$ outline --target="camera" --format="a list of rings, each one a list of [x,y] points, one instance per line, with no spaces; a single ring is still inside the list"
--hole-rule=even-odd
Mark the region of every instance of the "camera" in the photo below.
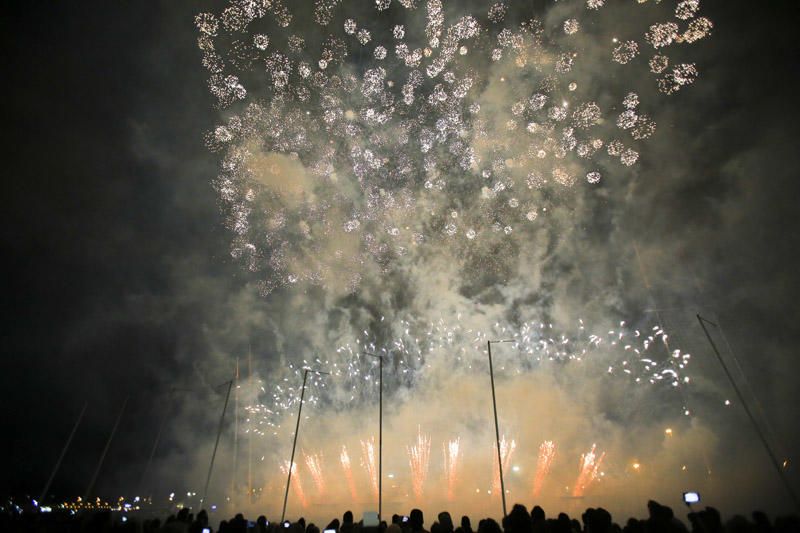
[[[700,496],[698,492],[683,492],[683,500],[687,505],[699,503],[700,501]]]

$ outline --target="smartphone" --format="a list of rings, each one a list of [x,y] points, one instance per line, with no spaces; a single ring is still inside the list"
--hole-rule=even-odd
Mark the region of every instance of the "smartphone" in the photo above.
[[[407,523],[409,519],[409,516],[405,515],[407,516],[402,516],[401,520],[403,524],[404,523]]]
[[[211,533],[211,529],[207,527],[202,529],[202,533]]]
[[[288,520],[283,522],[283,526],[284,528],[288,528],[292,525],[291,524]]]
[[[689,504],[694,504],[700,502],[700,496],[698,492],[683,492],[683,499],[684,503]]]
[[[126,516],[122,516],[121,519],[121,521],[124,522],[122,523],[127,522],[127,518]]]
[[[327,529],[323,530],[323,533],[336,533],[336,530],[334,529]]]

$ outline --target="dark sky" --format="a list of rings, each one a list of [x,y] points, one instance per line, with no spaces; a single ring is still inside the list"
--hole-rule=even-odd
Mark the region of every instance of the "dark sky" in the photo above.
[[[238,266],[227,260],[228,238],[211,184],[218,162],[203,146],[203,133],[213,126],[215,117],[196,45],[193,17],[202,8],[195,2],[14,2],[6,6],[0,22],[4,53],[4,223],[2,229],[4,276],[2,335],[2,468],[0,492],[39,492],[84,401],[90,402],[87,418],[53,490],[65,495],[83,491],[117,410],[129,394],[130,404],[105,470],[118,473],[142,464],[172,385],[217,385],[227,379],[212,354],[238,350],[258,325],[232,324],[228,312],[239,298],[258,298]],[[692,98],[707,100],[703,116],[689,117],[682,156],[698,174],[658,190],[648,201],[669,208],[638,234],[643,239],[673,229],[689,243],[677,259],[704,281],[705,302],[731,326],[732,339],[788,451],[800,454],[798,374],[798,259],[798,116],[800,73],[794,2],[704,1],[704,13],[717,24],[703,57],[705,67]],[[100,486],[120,489],[131,484],[112,473]],[[215,347],[207,344],[209,329],[214,331]],[[202,397],[214,403],[212,392]]]

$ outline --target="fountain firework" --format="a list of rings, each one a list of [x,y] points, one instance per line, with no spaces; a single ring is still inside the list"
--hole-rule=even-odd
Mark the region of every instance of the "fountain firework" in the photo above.
[[[357,501],[357,493],[352,471],[351,462],[346,446],[343,444],[340,456],[340,462],[343,470],[350,494],[352,503],[353,502]]]
[[[595,452],[597,444],[593,444],[591,450],[581,456],[580,467],[580,471],[573,488],[572,496],[577,497],[582,497],[587,489],[598,477],[599,468],[605,456],[604,452],[598,457]]]
[[[307,509],[308,505],[308,502],[305,495],[300,477],[297,474],[298,469],[296,463],[292,463],[291,467],[292,477],[292,485],[294,492],[302,507]],[[288,476],[289,470],[289,463],[288,461],[281,466],[281,470],[284,475]]]
[[[458,437],[443,443],[443,460],[446,490],[446,496],[448,501],[454,501],[455,488],[458,477],[459,460],[461,455],[460,442],[460,438]]]
[[[516,448],[516,441],[512,438],[509,442],[503,434],[500,441],[500,450],[502,458],[503,474],[505,476],[508,470],[512,456]],[[499,495],[501,491],[500,473],[500,469],[497,463],[497,449],[494,445],[492,449],[493,464],[495,465],[493,477],[492,488],[493,494]]]
[[[322,468],[322,454],[307,454],[304,452],[305,461],[316,487],[318,496],[322,496],[325,492],[325,481]]]
[[[362,465],[367,473],[373,493],[377,498],[378,492],[378,478],[377,457],[374,436],[367,439],[361,440],[362,458]]]
[[[543,484],[550,470],[551,465],[555,456],[556,446],[553,441],[546,440],[540,444],[535,475],[533,485],[533,496],[537,497],[540,495]]]
[[[428,472],[430,455],[431,441],[430,437],[422,433],[418,426],[418,432],[415,444],[407,447],[407,450],[411,472],[413,492],[417,501],[421,500],[424,491],[424,487]]]

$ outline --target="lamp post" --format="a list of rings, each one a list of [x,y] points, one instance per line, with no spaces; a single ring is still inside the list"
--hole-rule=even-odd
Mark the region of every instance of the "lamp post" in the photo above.
[[[288,469],[288,476],[281,518],[282,523],[284,520],[291,480],[297,441],[298,437],[303,403],[308,373],[311,372],[320,375],[329,375],[328,372],[304,368],[303,380],[299,405],[296,427],[294,435],[292,451]]]
[[[209,468],[201,502],[201,509],[205,504],[214,464],[217,451],[223,427],[224,418],[228,403],[232,386],[234,382],[234,378],[220,385],[222,386],[227,385],[227,390],[222,412],[220,418],[216,440],[209,466]]]
[[[381,520],[382,514],[382,378],[383,372],[382,372],[384,356],[379,355],[368,352],[361,352],[366,355],[377,358],[379,361],[379,461],[378,484],[379,494],[378,519]]]
[[[712,322],[697,314],[696,316],[706,336],[708,341],[727,377],[749,419],[754,429],[766,451],[774,468],[785,487],[796,508],[800,509],[800,502],[789,481],[786,477],[777,457],[770,446],[766,437],[758,424],[741,391],[724,361],[706,326],[706,323],[717,328],[722,332],[721,326]]]
[[[497,413],[496,398],[493,370],[493,365],[491,347],[492,343],[501,343],[514,342],[514,339],[506,339],[502,340],[488,340],[487,343],[491,384],[494,418],[496,434],[496,442],[498,457],[499,473],[501,488],[501,493],[504,518],[507,514],[504,482],[503,473],[502,457],[499,432],[499,426]]]

